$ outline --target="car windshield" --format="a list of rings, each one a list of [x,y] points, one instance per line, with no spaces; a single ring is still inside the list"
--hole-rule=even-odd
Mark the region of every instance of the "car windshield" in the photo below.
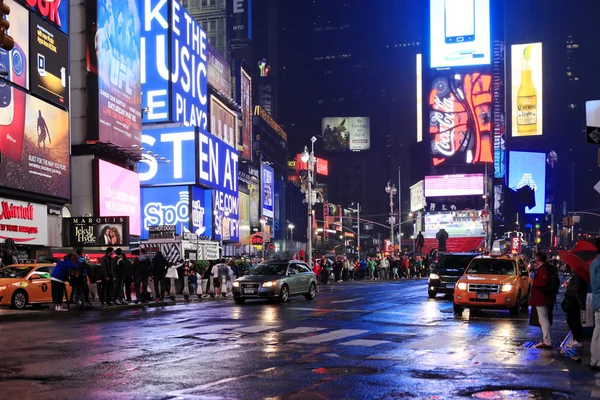
[[[511,260],[483,259],[475,259],[470,265],[467,272],[471,274],[504,275],[515,275],[515,263]]]
[[[453,255],[451,256],[443,256],[437,264],[436,268],[443,269],[465,269],[469,262],[473,259],[475,255],[465,255],[463,256]]]
[[[6,267],[8,268],[4,268],[0,269],[0,278],[9,278],[18,279],[25,278],[27,275],[32,269],[31,267]]]
[[[250,271],[250,275],[285,275],[287,270],[287,264],[260,264]]]

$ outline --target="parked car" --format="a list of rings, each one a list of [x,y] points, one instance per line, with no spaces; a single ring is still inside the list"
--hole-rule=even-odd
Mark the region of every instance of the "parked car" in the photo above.
[[[289,261],[267,261],[258,265],[250,271],[248,275],[236,279],[233,283],[233,291],[234,299],[237,304],[242,304],[248,299],[266,299],[273,300],[277,299],[281,302],[286,302],[290,296],[303,295],[307,300],[311,300],[315,298],[317,289],[317,279],[306,263],[295,260]]]

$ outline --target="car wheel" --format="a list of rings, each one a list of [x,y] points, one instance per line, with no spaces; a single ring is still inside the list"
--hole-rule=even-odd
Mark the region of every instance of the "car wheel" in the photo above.
[[[312,300],[315,298],[316,294],[316,285],[313,283],[311,283],[308,293],[305,296],[306,300]]]
[[[279,297],[279,301],[283,303],[287,302],[289,298],[289,290],[288,286],[284,284],[281,289],[280,292]]]
[[[461,315],[463,313],[464,309],[463,307],[458,306],[455,304],[453,305],[454,311],[454,313],[457,315]]]
[[[23,290],[19,290],[15,291],[12,297],[11,307],[17,309],[21,310],[25,308],[27,304],[28,300],[28,298],[27,293]]]
[[[435,298],[437,294],[437,292],[430,290],[428,290],[428,294],[429,298]]]
[[[509,311],[511,316],[517,316],[520,314],[521,306],[521,293],[519,292],[515,306],[510,309]]]
[[[234,300],[236,304],[244,304],[246,300],[245,298],[238,297],[234,297]]]

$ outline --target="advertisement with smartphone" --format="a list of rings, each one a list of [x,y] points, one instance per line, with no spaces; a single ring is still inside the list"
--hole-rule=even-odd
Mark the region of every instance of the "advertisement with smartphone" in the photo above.
[[[69,124],[68,113],[44,101],[31,96],[16,88],[12,88],[12,96],[10,103],[0,113],[0,151],[4,160],[0,165],[0,185],[15,189],[42,194],[63,199],[70,199]]]
[[[12,0],[5,0],[4,3],[9,6],[11,11],[7,18],[11,25],[7,32],[15,41],[14,47],[10,52],[0,48],[0,71],[2,78],[6,79],[24,88],[29,89],[29,75],[27,69],[27,65],[29,58],[29,13],[26,8],[19,5]],[[9,103],[8,99],[12,96],[12,90],[5,83],[0,80],[0,102],[5,105],[0,107],[4,107]]]
[[[491,61],[490,7],[490,0],[430,0],[430,52],[431,68],[454,67],[480,65],[489,65]]]
[[[32,15],[30,23],[31,45],[29,62],[31,74],[31,91],[36,94],[62,107],[68,108],[69,103],[68,54],[68,38],[57,29],[50,24],[39,17]]]

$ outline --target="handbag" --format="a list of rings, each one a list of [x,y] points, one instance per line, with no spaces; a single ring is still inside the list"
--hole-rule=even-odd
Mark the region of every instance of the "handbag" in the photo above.
[[[561,305],[561,309],[564,311],[562,312],[568,313],[569,311],[573,306],[573,298],[569,297],[565,297],[562,302]]]

